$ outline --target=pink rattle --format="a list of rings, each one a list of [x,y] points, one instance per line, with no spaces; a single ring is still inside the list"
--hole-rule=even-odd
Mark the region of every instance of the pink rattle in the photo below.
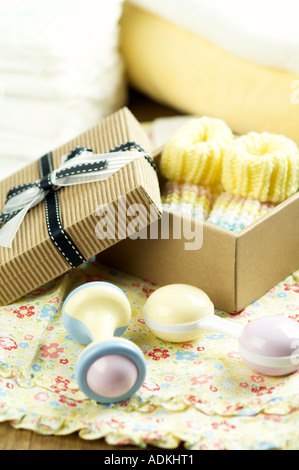
[[[214,314],[214,306],[208,296],[201,290],[193,286],[182,284],[174,284],[157,289],[149,298],[144,307],[144,319],[147,325],[157,337],[166,341],[175,342],[182,342],[191,341],[199,337],[201,330],[212,330],[236,338],[239,342],[239,351],[245,363],[258,373],[271,376],[282,376],[290,374],[299,369],[299,324],[295,321],[290,319],[272,315],[259,317],[248,323],[245,327],[231,320],[222,319]]]

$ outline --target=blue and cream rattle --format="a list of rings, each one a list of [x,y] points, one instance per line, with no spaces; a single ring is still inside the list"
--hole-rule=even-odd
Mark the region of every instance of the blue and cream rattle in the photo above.
[[[63,306],[63,322],[66,329],[79,343],[87,346],[79,357],[76,368],[76,378],[79,386],[86,396],[98,402],[107,403],[112,403],[125,400],[132,396],[143,384],[146,373],[146,367],[143,354],[139,348],[129,340],[120,337],[126,330],[129,324],[131,316],[131,309],[129,301],[123,291],[112,284],[104,282],[94,282],[82,285],[73,291],[67,298]]]

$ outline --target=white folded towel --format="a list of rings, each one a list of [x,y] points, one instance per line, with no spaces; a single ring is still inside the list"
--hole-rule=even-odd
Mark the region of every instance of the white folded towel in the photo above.
[[[54,0],[47,2],[36,0],[1,0],[0,11],[0,179],[26,163],[35,159],[64,143],[97,123],[104,117],[124,105],[126,97],[126,84],[123,63],[118,49],[119,27],[118,23],[121,15],[123,0]]]

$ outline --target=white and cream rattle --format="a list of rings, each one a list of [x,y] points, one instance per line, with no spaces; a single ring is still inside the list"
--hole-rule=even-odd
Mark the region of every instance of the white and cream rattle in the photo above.
[[[182,284],[174,284],[157,289],[149,298],[144,307],[144,320],[148,327],[158,338],[172,342],[182,342],[191,341],[199,337],[203,329],[212,330],[234,338],[238,340],[240,353],[245,363],[255,371],[265,375],[274,376],[282,376],[290,374],[299,369],[299,324],[295,321],[290,319],[272,315],[260,317],[248,323],[245,327],[231,320],[226,320],[214,314],[214,305],[206,294],[201,290],[193,286]]]

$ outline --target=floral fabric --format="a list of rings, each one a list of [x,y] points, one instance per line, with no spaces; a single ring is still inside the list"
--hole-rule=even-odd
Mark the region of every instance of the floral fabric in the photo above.
[[[194,450],[253,449],[258,450],[271,449],[298,450],[299,434],[299,373],[280,378],[271,378],[257,374],[245,365],[239,355],[237,341],[205,330],[195,342],[179,344],[167,343],[156,338],[148,329],[142,317],[143,305],[151,293],[159,286],[102,265],[93,260],[40,288],[11,305],[0,309],[0,421],[10,421],[15,428],[24,428],[47,435],[65,435],[78,431],[82,439],[105,438],[110,445],[135,445],[141,448],[151,445],[174,450],[182,441],[186,448]],[[99,404],[85,397],[78,387],[75,378],[76,361],[83,348],[64,329],[61,316],[62,302],[72,290],[83,283],[102,280],[114,283],[126,293],[132,307],[132,320],[124,336],[136,343],[143,351],[147,365],[146,381],[136,395],[126,402],[110,405]],[[267,313],[284,316],[299,321],[299,270],[239,314],[232,316],[216,311],[217,314],[242,324]],[[152,140],[152,123],[145,123],[144,127]]]
[[[236,340],[204,330],[200,337],[192,343],[174,344],[157,339],[148,329],[142,317],[142,308],[147,298],[157,287],[148,282],[91,261],[87,264],[33,292],[10,306],[0,308],[0,421],[10,420],[14,427],[30,429],[39,433],[62,435],[78,431],[83,439],[94,439],[105,437],[108,443],[116,445],[133,444],[144,448],[148,444],[170,449],[176,448],[182,440],[188,449],[298,449],[299,387],[299,373],[281,378],[271,378],[259,375],[247,367],[240,358]],[[64,299],[69,292],[83,283],[102,280],[111,282],[123,289],[132,305],[132,320],[124,336],[133,341],[142,349],[147,363],[147,377],[141,389],[129,401],[111,405],[103,405],[86,398],[78,388],[75,378],[75,368],[78,356],[83,349],[64,329],[61,316],[61,307]],[[237,315],[231,316],[218,311],[217,314],[243,324],[267,312],[299,320],[299,271],[269,291],[269,293]]]

